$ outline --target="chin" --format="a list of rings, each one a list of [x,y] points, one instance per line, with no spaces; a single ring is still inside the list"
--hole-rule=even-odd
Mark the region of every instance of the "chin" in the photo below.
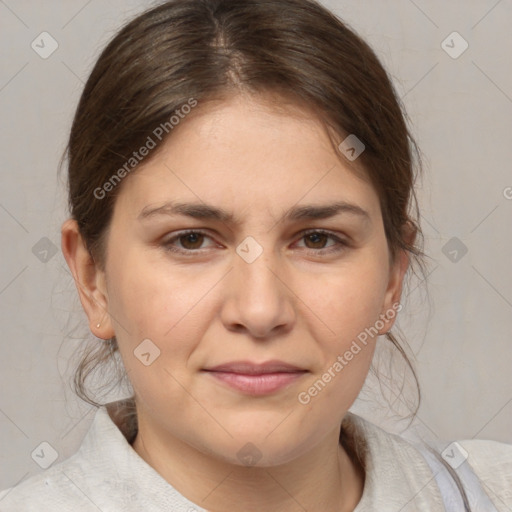
[[[289,433],[284,430],[278,435],[274,432],[270,434],[268,429],[261,430],[256,427],[243,433],[241,432],[228,441],[229,447],[222,451],[222,457],[232,464],[249,467],[273,467],[285,464],[297,458],[307,451],[309,443],[304,439],[294,439]],[[225,453],[229,454],[227,459]]]

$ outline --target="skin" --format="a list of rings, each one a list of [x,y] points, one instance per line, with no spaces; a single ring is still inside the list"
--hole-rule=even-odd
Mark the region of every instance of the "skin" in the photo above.
[[[278,110],[262,98],[239,95],[218,104],[200,106],[173,131],[163,150],[125,179],[116,202],[108,238],[104,272],[95,264],[85,248],[73,219],[62,225],[62,250],[74,277],[93,334],[102,339],[116,335],[123,361],[135,393],[140,428],[132,448],[188,499],[211,511],[226,511],[243,502],[245,511],[353,510],[362,495],[364,474],[339,443],[340,423],[360,391],[370,367],[376,336],[305,406],[297,400],[298,393],[305,391],[349,348],[353,340],[400,300],[402,282],[409,261],[403,251],[392,263],[384,230],[378,195],[370,183],[355,173],[352,164],[335,152],[323,124],[307,108],[289,105]],[[266,361],[279,359],[308,370],[298,380],[273,394],[253,397],[232,389],[201,369],[234,360]],[[145,207],[155,208],[168,201],[205,203],[232,213],[236,220],[197,219],[182,215],[152,215],[141,221],[137,217]],[[366,210],[368,217],[347,212],[325,219],[283,220],[285,212],[296,206],[328,204],[342,200]],[[264,252],[250,264],[236,253],[237,246],[249,235],[263,248]],[[143,339],[151,339],[161,355],[146,367],[133,353]],[[237,452],[249,442],[256,447],[261,458],[251,467],[237,457]],[[305,237],[303,230],[327,230],[347,243],[343,246],[328,236]],[[171,238],[184,229],[201,229],[206,237]],[[394,324],[391,318],[378,333],[383,335]],[[182,249],[187,255],[169,251],[165,245]]]

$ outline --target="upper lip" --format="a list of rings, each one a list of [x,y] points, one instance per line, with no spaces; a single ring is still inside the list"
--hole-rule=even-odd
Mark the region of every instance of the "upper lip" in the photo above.
[[[272,360],[261,363],[256,363],[249,361],[233,361],[204,369],[208,371],[227,372],[231,373],[255,375],[275,373],[284,373],[305,372],[306,370],[297,366],[278,360]]]

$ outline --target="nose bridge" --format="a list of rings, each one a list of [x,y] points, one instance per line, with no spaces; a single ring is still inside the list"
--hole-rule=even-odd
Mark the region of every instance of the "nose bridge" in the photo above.
[[[234,258],[229,287],[229,297],[224,306],[223,317],[227,327],[239,329],[243,327],[255,337],[264,337],[277,328],[286,329],[290,327],[294,317],[293,305],[290,292],[277,276],[285,271],[280,265],[279,259],[271,249],[265,249],[253,239],[246,239],[237,248],[237,253]]]
[[[267,250],[253,261],[249,262],[239,257],[235,264],[235,270],[241,279],[240,284],[246,290],[242,290],[246,296],[253,296],[255,302],[265,298],[268,300],[275,300],[281,292],[276,276],[276,258],[272,256],[271,251]]]

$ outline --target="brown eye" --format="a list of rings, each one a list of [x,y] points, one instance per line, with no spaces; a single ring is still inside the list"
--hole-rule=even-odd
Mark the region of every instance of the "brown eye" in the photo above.
[[[311,230],[303,232],[299,241],[297,247],[305,251],[314,256],[324,256],[333,255],[345,251],[349,248],[350,244],[346,241],[335,234],[331,232],[320,230]]]
[[[205,238],[203,234],[199,233],[190,233],[183,235],[178,238],[182,247],[190,250],[197,249],[201,248]]]
[[[215,241],[206,233],[200,231],[192,230],[190,231],[184,231],[177,233],[170,238],[162,242],[162,246],[168,251],[182,255],[193,255],[202,253],[215,247]]]
[[[330,237],[326,233],[316,232],[307,235],[306,234],[304,238],[306,243],[306,247],[313,249],[321,249],[325,247],[325,245]]]

